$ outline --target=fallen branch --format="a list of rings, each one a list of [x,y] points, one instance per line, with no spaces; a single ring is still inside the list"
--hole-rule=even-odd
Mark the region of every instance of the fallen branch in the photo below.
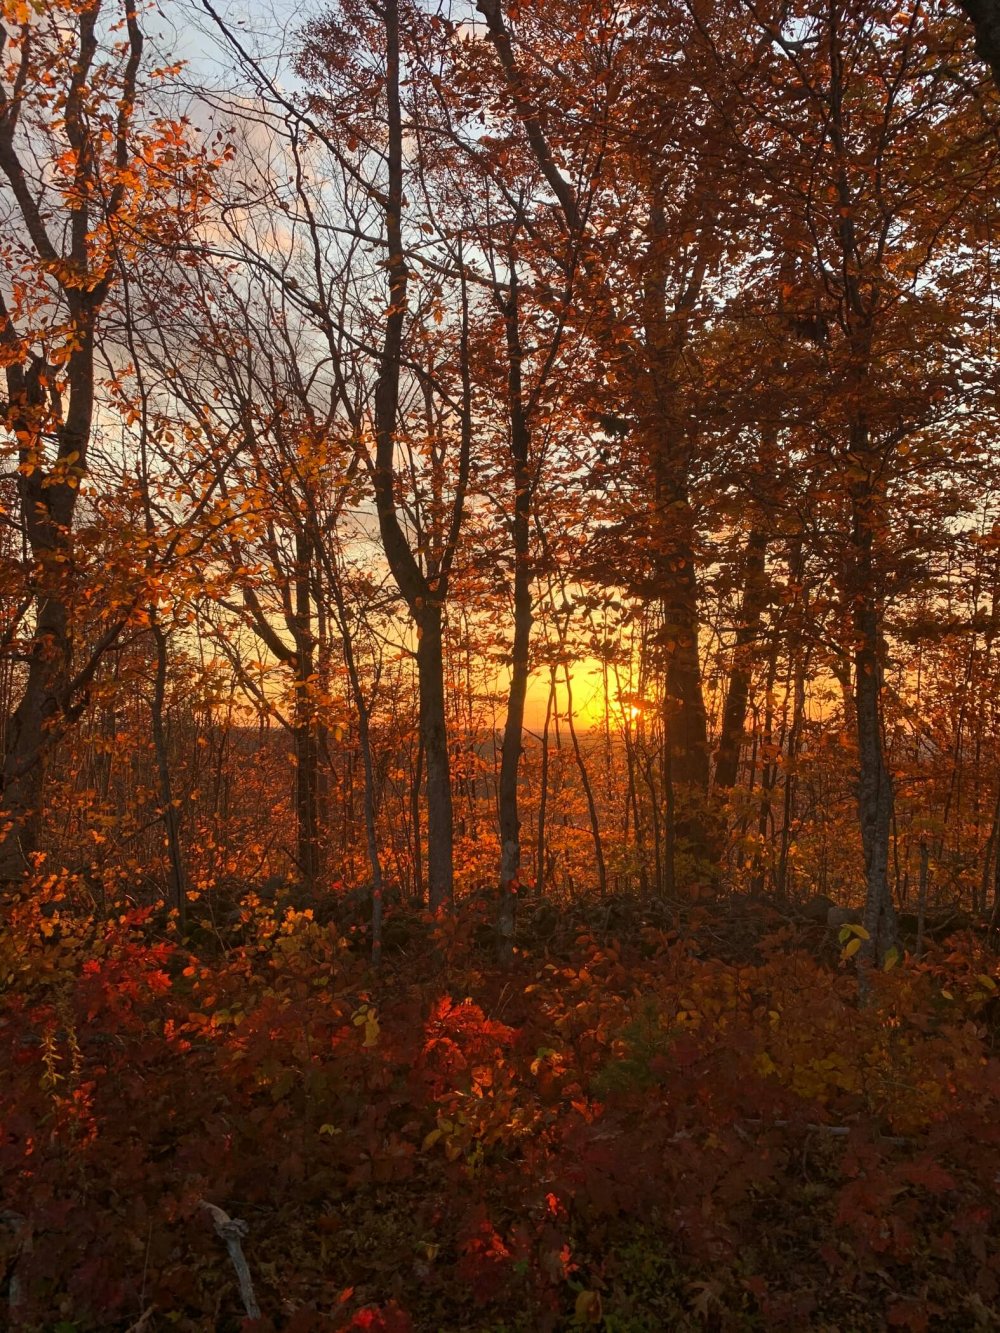
[[[854,1127],[847,1125],[833,1125],[817,1123],[809,1123],[805,1127],[809,1133],[816,1133],[833,1137],[846,1137],[851,1134]],[[780,1119],[767,1122],[760,1119],[751,1119],[745,1122],[751,1126],[759,1129],[776,1128],[781,1129],[790,1127],[792,1122]],[[879,1132],[876,1136],[879,1142],[898,1147],[907,1146],[912,1140],[905,1137],[886,1135]]]
[[[248,1233],[248,1224],[241,1219],[232,1218],[221,1208],[202,1199],[199,1205],[208,1211],[212,1219],[216,1233],[225,1243],[238,1280],[240,1291],[247,1317],[253,1319],[260,1319],[261,1313],[255,1297],[250,1271],[242,1249],[241,1241]]]

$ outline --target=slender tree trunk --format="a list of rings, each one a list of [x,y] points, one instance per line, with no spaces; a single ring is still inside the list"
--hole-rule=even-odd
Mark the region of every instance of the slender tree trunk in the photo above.
[[[918,961],[922,958],[923,949],[929,877],[929,849],[926,838],[922,837],[920,844],[920,863],[918,897],[918,910],[917,931],[915,949],[915,957]]]
[[[1000,778],[998,778],[997,794],[994,804],[991,828],[983,855],[983,863],[980,887],[977,902],[973,909],[985,914],[988,906],[989,887],[991,880],[990,874],[993,855],[1000,857],[1000,847],[997,842],[1000,837]]]
[[[318,768],[318,745],[306,687],[302,681],[296,681],[296,719],[293,730],[293,746],[295,769],[294,781],[297,841],[296,860],[303,885],[310,889],[315,886],[319,873],[318,808],[317,772]]]
[[[462,406],[458,475],[449,528],[440,556],[427,560],[427,574],[412,550],[397,509],[395,477],[396,438],[404,325],[407,311],[408,271],[402,227],[404,201],[403,132],[400,94],[401,78],[399,0],[384,0],[386,72],[386,188],[384,198],[389,299],[378,376],[374,393],[375,447],[373,479],[380,534],[388,565],[414,619],[418,636],[416,655],[420,701],[420,726],[426,769],[428,847],[427,870],[429,908],[435,912],[452,904],[454,819],[448,748],[443,647],[443,618],[449,574],[461,527],[471,448],[472,410],[469,362],[469,313],[466,289],[463,282],[461,346]]]
[[[532,602],[529,540],[532,490],[529,462],[530,433],[523,402],[521,374],[522,352],[520,334],[516,271],[512,273],[510,295],[504,310],[508,357],[508,399],[510,414],[510,444],[515,492],[511,527],[514,558],[514,620],[510,686],[502,745],[499,793],[499,823],[501,848],[500,899],[497,927],[497,946],[500,962],[507,962],[512,955],[521,859],[520,820],[518,806],[518,785],[523,742],[524,712],[529,673]]]
[[[677,851],[678,835],[675,788],[673,774],[673,754],[668,726],[665,719],[661,777],[662,781],[663,811],[663,892],[672,897],[677,893]]]
[[[660,813],[661,807],[660,795],[657,788],[656,756],[645,755],[642,774],[650,795],[650,814],[653,838],[655,881],[658,893],[672,897],[674,892],[673,869],[673,861],[665,856],[665,841],[662,834]]]
[[[0,883],[17,881],[30,866],[32,854],[39,849],[41,837],[48,734],[58,721],[62,710],[61,701],[68,673],[70,652],[66,606],[61,599],[54,596],[44,599],[39,605],[25,689],[11,720],[7,748],[3,764],[3,804],[0,816]]]
[[[752,673],[752,658],[750,650],[756,641],[767,596],[766,561],[768,534],[762,529],[753,529],[747,543],[744,587],[717,753],[714,780],[716,789],[729,790],[737,783]]]
[[[417,655],[420,707],[420,726],[426,774],[427,818],[427,862],[428,906],[432,912],[448,906],[453,900],[453,811],[446,723],[442,619],[440,607],[433,605],[424,608],[419,624]]]
[[[874,563],[875,526],[874,519],[874,497],[867,477],[851,486],[852,508],[852,536],[854,563],[852,624],[854,633],[854,700],[859,751],[858,807],[865,867],[866,897],[864,924],[869,936],[861,952],[865,963],[879,960],[898,943],[896,916],[888,881],[889,840],[893,809],[893,786],[885,758],[882,728],[882,670],[880,650],[880,620]],[[857,453],[867,444],[866,432],[856,427],[856,434],[863,434]]]
[[[763,893],[766,876],[766,866],[764,850],[768,827],[772,820],[772,799],[777,770],[773,755],[774,737],[773,733],[774,719],[773,697],[777,672],[779,648],[776,633],[772,639],[771,651],[764,691],[765,697],[764,715],[760,745],[763,753],[761,768],[761,790],[758,814],[757,843],[754,850],[750,887],[751,896],[759,896]]]
[[[416,902],[423,906],[426,901],[424,878],[422,846],[422,828],[420,794],[423,781],[424,753],[422,733],[418,738],[417,751],[413,767],[413,777],[410,792],[410,821],[412,832],[412,870],[414,895]]]
[[[297,861],[303,883],[310,890],[315,888],[320,872],[319,806],[319,742],[313,698],[314,640],[312,629],[311,568],[311,543],[301,532],[296,538],[295,600],[295,680],[294,717],[295,801],[297,824]]]
[[[879,958],[897,943],[895,913],[888,882],[888,856],[893,803],[892,783],[884,757],[881,722],[881,686],[875,641],[877,633],[877,617],[872,606],[866,605],[858,609],[855,618],[858,645],[855,655],[856,686],[855,693],[859,750],[858,806],[865,866],[866,900],[864,923],[869,934],[872,957]]]
[[[372,963],[377,968],[381,962],[384,898],[384,881],[378,847],[375,796],[375,776],[370,735],[369,710],[364,702],[359,702],[358,708],[359,743],[362,755],[365,782],[364,793],[364,805],[367,853],[372,879]],[[355,701],[361,700],[360,685],[359,681]]]
[[[794,656],[792,722],[789,730],[785,752],[783,808],[778,862],[775,885],[776,894],[781,899],[788,897],[789,883],[788,865],[793,828],[796,817],[797,762],[805,710],[805,686],[807,667],[806,657],[797,643],[793,649]]]
[[[363,799],[367,854],[371,876],[372,900],[371,918],[372,932],[372,965],[377,968],[381,962],[383,937],[384,879],[378,844],[376,798],[376,776],[371,737],[372,700],[365,696],[351,632],[342,583],[331,551],[319,535],[316,539],[316,547],[327,576],[327,582],[336,614],[344,662],[358,717],[358,733],[364,776]],[[317,597],[317,610],[321,606]]]
[[[316,796],[320,870],[325,869],[327,849],[335,845],[336,836],[331,799],[331,788],[334,780],[335,768],[330,744],[331,734],[324,714],[317,713],[315,724],[317,752]],[[314,572],[311,587],[313,601],[316,611],[316,684],[318,697],[324,700],[331,697],[332,685],[331,658],[332,654],[331,631],[321,575],[323,571],[318,567]]]
[[[499,802],[499,815],[501,850],[500,885],[500,909],[498,923],[498,950],[503,959],[509,958],[513,946],[521,856],[520,820],[518,806],[518,783],[523,741],[524,710],[529,670],[529,648],[532,619],[532,605],[527,550],[515,552],[514,627],[511,683],[502,745]],[[523,523],[524,540],[527,545],[528,526],[526,514]]]
[[[541,745],[540,788],[536,851],[536,870],[535,893],[538,898],[542,896],[545,874],[546,827],[549,781],[549,740],[550,724],[556,697],[556,669],[551,665],[548,696]]]
[[[587,804],[594,846],[598,878],[598,885],[601,898],[607,895],[607,875],[598,812],[592,785],[580,745],[574,719],[571,674],[568,662],[564,662],[564,676],[567,694],[567,724],[570,734],[572,747]]]
[[[178,913],[178,923],[182,932],[186,929],[187,907],[186,877],[180,840],[179,815],[174,800],[164,717],[166,684],[168,667],[167,636],[156,618],[155,607],[151,612],[151,621],[156,653],[154,684],[151,712],[151,727],[160,788],[160,801],[169,861],[171,895]]]
[[[637,757],[636,752],[636,743],[627,721],[623,730],[626,762],[626,769],[625,836],[627,842],[627,825],[629,809],[631,808],[637,861],[640,893],[643,900],[649,897],[649,877],[646,859],[646,849],[644,827],[640,806],[636,776]]]

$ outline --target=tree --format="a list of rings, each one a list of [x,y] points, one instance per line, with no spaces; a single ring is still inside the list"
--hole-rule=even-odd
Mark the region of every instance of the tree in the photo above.
[[[0,54],[5,60],[0,88],[0,164],[9,229],[4,246],[0,315],[0,339],[7,391],[2,420],[16,464],[19,518],[32,561],[25,588],[34,619],[17,644],[27,664],[23,687],[9,727],[4,757],[0,839],[0,882],[18,880],[38,847],[42,823],[46,755],[64,728],[81,713],[100,656],[126,625],[129,613],[116,618],[82,660],[74,660],[74,620],[79,573],[72,535],[83,482],[87,480],[98,405],[97,360],[103,325],[122,271],[148,249],[176,241],[179,217],[196,210],[208,166],[188,151],[182,126],[147,113],[142,106],[143,38],[137,12],[129,3],[110,13],[101,0],[51,6],[38,16],[21,3],[5,4],[0,17]]]
[[[1000,88],[1000,3],[996,0],[959,0],[959,4],[971,22],[975,33],[975,48],[978,55],[989,65],[994,80]]]
[[[871,939],[863,953],[882,955],[895,943],[895,926],[888,871],[894,783],[888,762],[885,733],[886,611],[912,576],[892,531],[900,511],[914,516],[925,502],[909,460],[918,449],[927,471],[963,459],[967,438],[958,420],[966,379],[955,380],[950,351],[941,351],[936,329],[951,326],[953,349],[982,366],[979,324],[968,304],[959,316],[959,271],[974,283],[975,267],[962,247],[969,223],[968,201],[981,187],[982,174],[973,152],[979,128],[941,69],[941,46],[948,36],[917,8],[906,15],[876,2],[851,9],[803,6],[792,33],[785,13],[746,6],[754,21],[752,54],[735,30],[705,30],[722,68],[751,68],[768,113],[764,133],[758,108],[747,103],[732,125],[762,162],[775,223],[774,254],[797,256],[794,279],[785,271],[785,318],[798,309],[795,366],[811,363],[794,416],[814,423],[809,463],[816,512],[837,543],[833,555],[846,635],[842,651],[850,662],[858,753],[858,809],[867,888],[865,924]],[[912,138],[916,124],[922,130],[918,148]]]

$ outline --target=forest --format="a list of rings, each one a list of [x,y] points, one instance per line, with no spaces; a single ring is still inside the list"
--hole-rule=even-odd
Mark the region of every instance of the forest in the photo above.
[[[338,1333],[542,1333],[558,1331],[1000,1329],[1000,285],[1000,0],[0,0],[0,1325],[25,1333]]]

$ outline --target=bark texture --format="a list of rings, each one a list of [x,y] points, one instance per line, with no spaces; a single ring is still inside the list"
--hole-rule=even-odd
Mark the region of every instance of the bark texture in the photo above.
[[[989,65],[994,81],[1000,89],[1000,0],[959,0],[960,6],[971,22],[975,33],[975,48],[978,55]]]
[[[744,586],[725,703],[716,757],[715,788],[722,790],[731,789],[737,781],[749,699],[753,660],[751,650],[756,642],[767,597],[766,562],[768,535],[763,529],[753,529],[747,541]]]
[[[510,447],[515,495],[511,520],[511,532],[514,556],[514,627],[511,657],[511,677],[502,746],[499,797],[499,818],[501,849],[500,882],[500,907],[498,917],[498,954],[502,962],[510,958],[513,948],[522,853],[518,804],[518,786],[522,751],[525,703],[528,682],[532,608],[530,556],[530,521],[532,502],[532,480],[529,468],[530,430],[523,403],[521,368],[522,354],[518,316],[516,276],[504,310],[508,357],[508,399],[510,414]]]

